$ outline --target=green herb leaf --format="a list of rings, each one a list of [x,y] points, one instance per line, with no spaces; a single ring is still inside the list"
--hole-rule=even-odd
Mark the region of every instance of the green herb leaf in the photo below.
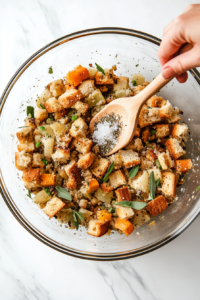
[[[70,201],[72,200],[71,194],[64,189],[64,188],[57,186],[56,185],[57,195],[57,196]]]
[[[108,169],[106,174],[103,179],[103,182],[106,182],[108,179],[113,170],[114,166],[114,162],[112,162]]]
[[[48,164],[48,160],[47,162],[46,158],[42,159],[42,160],[45,166]]]
[[[101,205],[100,207],[101,209],[105,209],[105,205]]]
[[[85,180],[88,186],[89,186],[89,181],[87,180]]]
[[[152,109],[152,107],[148,106],[147,107],[148,109]]]
[[[103,74],[104,76],[105,74],[104,69],[101,67],[96,63],[95,63],[97,70]]]
[[[39,148],[41,144],[41,142],[37,142],[39,143],[36,143],[36,148]]]
[[[149,144],[149,142],[146,142],[145,145],[147,148]]]
[[[197,193],[200,189],[200,186],[198,186],[196,190]]]
[[[138,210],[142,209],[147,206],[147,203],[143,202],[135,201],[119,201],[121,202],[116,202],[115,205],[121,205],[119,206],[134,208],[132,209]]]
[[[29,189],[28,192],[27,196],[30,198],[31,198],[31,194]]]
[[[136,195],[142,200],[145,199],[139,194]]]
[[[138,64],[135,66],[138,67],[140,65]]]
[[[111,213],[115,213],[115,209],[111,207],[111,208],[108,209],[108,212]]]
[[[55,120],[54,119],[53,115],[49,113],[48,115],[48,119],[49,117],[51,120]]]
[[[49,67],[48,73],[51,74],[53,73],[53,68],[51,67],[53,66]]]
[[[133,167],[129,173],[129,178],[132,178],[136,176],[138,172],[139,168],[139,165],[138,165],[134,167]]]
[[[73,219],[74,219],[73,223],[77,231],[79,228],[79,223],[78,219],[82,222],[84,222],[84,217],[82,215],[83,213],[78,212],[74,210],[73,211]]]
[[[27,116],[29,116],[30,115],[33,119],[34,117],[34,108],[31,106],[27,106]]]
[[[103,183],[103,179],[101,178],[97,178],[97,180],[100,184]]]
[[[72,116],[72,121],[74,121],[79,118],[76,116]]]
[[[45,127],[41,126],[40,125],[40,130],[43,131],[45,130]]]
[[[157,188],[160,184],[160,177],[156,182],[156,186]]]
[[[21,127],[17,127],[20,128],[28,128],[30,126],[23,126]]]
[[[50,196],[51,196],[51,194],[49,190],[49,188],[45,188],[45,192]]]
[[[40,106],[42,109],[45,109],[45,105],[44,107],[41,103]]]
[[[151,135],[152,135],[156,134],[156,130],[154,129],[151,130]]]
[[[151,201],[152,200],[155,198],[156,184],[153,170],[150,175],[149,182],[150,197]]]
[[[156,159],[156,165],[161,171],[162,168],[158,159]]]
[[[133,86],[137,86],[137,83],[134,79],[132,82]]]

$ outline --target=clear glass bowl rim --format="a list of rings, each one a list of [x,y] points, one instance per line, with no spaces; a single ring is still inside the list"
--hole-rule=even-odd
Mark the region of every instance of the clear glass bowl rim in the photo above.
[[[165,245],[177,237],[195,220],[199,213],[200,209],[200,204],[196,210],[187,217],[185,221],[172,232],[165,236],[155,243],[149,244],[148,246],[128,252],[121,252],[109,255],[86,252],[74,250],[57,243],[43,234],[38,230],[24,217],[15,204],[13,199],[9,199],[4,188],[2,172],[0,167],[0,193],[7,206],[18,222],[31,234],[46,245],[62,253],[70,255],[74,257],[91,260],[106,261],[118,260],[136,257],[148,253]],[[18,79],[22,74],[32,63],[34,61],[53,48],[72,40],[86,36],[100,34],[122,34],[140,38],[146,40],[159,46],[161,42],[161,39],[147,33],[131,29],[116,27],[99,27],[75,32],[62,37],[48,44],[36,52],[23,63],[15,73],[8,83],[4,90],[0,99],[0,113],[1,113],[4,105],[9,93]],[[200,74],[197,69],[192,69],[189,71],[200,86]],[[198,200],[200,199],[199,195]]]

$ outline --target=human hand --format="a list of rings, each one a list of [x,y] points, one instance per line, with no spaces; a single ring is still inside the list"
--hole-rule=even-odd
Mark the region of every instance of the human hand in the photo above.
[[[200,30],[199,32],[200,24],[200,4],[193,4],[188,6],[187,6],[183,13],[174,20],[164,29],[163,34],[163,39],[159,48],[158,55],[162,68],[162,74],[165,79],[175,76],[180,83],[186,82],[188,76],[186,70],[196,67],[200,67]],[[178,52],[185,43],[192,45],[192,49],[182,54],[178,54]]]

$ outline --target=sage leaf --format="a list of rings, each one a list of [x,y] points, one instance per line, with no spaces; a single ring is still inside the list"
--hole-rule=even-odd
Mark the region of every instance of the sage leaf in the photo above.
[[[34,108],[31,106],[27,106],[27,116],[29,116],[30,115],[33,119],[34,117]]]
[[[71,201],[72,199],[71,194],[64,189],[64,188],[57,186],[56,185],[57,195],[58,197]]]
[[[160,184],[160,177],[156,182],[156,186],[157,188]]]
[[[96,63],[95,63],[97,70],[103,74],[104,76],[105,74],[104,69],[101,67]]]
[[[200,186],[198,186],[196,190],[197,193],[200,189]]]
[[[132,178],[136,176],[138,172],[139,168],[139,165],[138,165],[134,167],[133,167],[129,173],[129,178]]]
[[[114,162],[112,162],[108,169],[106,174],[103,179],[103,182],[106,182],[108,179],[113,170],[114,166]]]
[[[119,201],[121,202],[116,202],[115,205],[121,205],[119,206],[134,208],[132,209],[138,210],[142,209],[147,206],[147,203],[143,202],[135,201]]]
[[[149,182],[150,197],[152,200],[155,198],[156,184],[153,170],[150,175]]]

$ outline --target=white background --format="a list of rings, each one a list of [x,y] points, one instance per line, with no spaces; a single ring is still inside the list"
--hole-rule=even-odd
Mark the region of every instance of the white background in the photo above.
[[[0,299],[5,300],[33,300],[38,299],[61,300],[65,299],[76,300],[94,299],[99,300],[130,300],[134,299],[149,300],[153,299],[160,300],[183,300],[188,299],[193,300],[200,299],[199,288],[200,263],[199,259],[200,247],[200,217],[178,238],[159,250],[144,256],[124,261],[114,262],[97,262],[85,261],[66,256],[47,247],[30,235],[15,219],[7,208],[2,199],[0,199]],[[0,94],[12,75],[27,58],[40,48],[51,41],[69,33],[87,28],[113,26],[131,28],[146,32],[162,39],[163,28],[172,20],[189,4],[195,2],[184,0],[142,0],[138,1],[130,0],[103,0],[99,1],[93,0],[43,0],[39,1],[31,0],[0,0]]]

